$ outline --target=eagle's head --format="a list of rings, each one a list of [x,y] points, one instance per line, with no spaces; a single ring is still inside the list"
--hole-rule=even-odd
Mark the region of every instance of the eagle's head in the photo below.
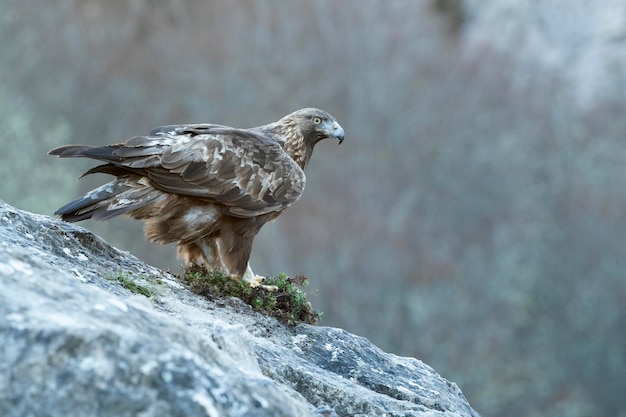
[[[340,145],[344,139],[344,131],[334,117],[325,111],[314,108],[305,108],[296,111],[283,117],[278,121],[255,129],[265,133],[270,133],[273,138],[281,145],[294,161],[304,169],[309,161],[315,144],[324,139],[331,138],[338,140]]]
[[[320,109],[312,108],[305,108],[296,111],[284,117],[281,121],[290,126],[292,129],[297,130],[305,144],[312,149],[316,143],[323,139],[332,138],[338,140],[340,145],[344,139],[344,130],[334,117],[325,111]]]

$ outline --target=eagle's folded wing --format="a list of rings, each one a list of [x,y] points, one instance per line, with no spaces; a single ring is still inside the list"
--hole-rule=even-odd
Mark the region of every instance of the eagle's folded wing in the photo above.
[[[226,205],[230,214],[237,217],[252,217],[284,209],[298,199],[303,191],[305,183],[304,172],[275,141],[258,133],[243,129],[237,129],[216,125],[183,125],[158,128],[152,131],[155,135],[133,137],[123,144],[100,147],[69,146],[56,149],[50,153],[64,157],[86,157],[108,162],[87,172],[99,172],[117,175],[134,173],[148,178],[154,188],[169,193],[197,198]]]

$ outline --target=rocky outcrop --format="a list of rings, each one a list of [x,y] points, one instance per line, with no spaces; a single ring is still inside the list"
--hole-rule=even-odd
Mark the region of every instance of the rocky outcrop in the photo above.
[[[44,216],[24,212],[0,202],[0,416],[316,416],[478,416],[455,384],[447,381],[421,361],[385,353],[365,339],[339,329],[306,325],[290,327],[259,314],[236,298],[208,300],[189,291],[174,277],[112,247],[83,228]]]

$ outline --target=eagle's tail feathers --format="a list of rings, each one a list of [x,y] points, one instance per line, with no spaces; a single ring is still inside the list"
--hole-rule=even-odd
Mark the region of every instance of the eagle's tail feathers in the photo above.
[[[82,174],[80,178],[96,173],[102,173],[118,177],[128,176],[135,173],[132,170],[127,168],[110,164],[104,164],[92,168]]]
[[[53,149],[48,152],[48,155],[53,155],[57,156],[61,158],[72,157],[81,157],[84,150],[93,147],[88,145],[65,145]]]
[[[99,160],[113,162],[119,162],[123,159],[116,155],[115,151],[121,147],[120,143],[115,145],[100,146],[80,145],[68,145],[55,148],[48,152],[49,155],[55,155],[61,158],[69,158],[84,157]]]
[[[128,214],[133,217],[137,217],[130,212],[135,211],[144,215],[150,212],[151,205],[158,199],[163,197],[163,194],[149,187],[136,188],[136,186],[130,186],[125,180],[116,180],[108,183],[89,192],[83,196],[67,204],[57,210],[55,214],[60,215],[63,220],[70,222],[76,222],[87,219],[102,220],[106,220],[116,216]]]

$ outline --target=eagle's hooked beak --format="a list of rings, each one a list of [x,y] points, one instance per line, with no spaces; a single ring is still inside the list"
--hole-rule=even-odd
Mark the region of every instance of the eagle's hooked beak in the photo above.
[[[332,132],[332,136],[334,136],[339,141],[339,145],[341,145],[344,139],[345,134],[343,128],[336,122],[333,123]]]

